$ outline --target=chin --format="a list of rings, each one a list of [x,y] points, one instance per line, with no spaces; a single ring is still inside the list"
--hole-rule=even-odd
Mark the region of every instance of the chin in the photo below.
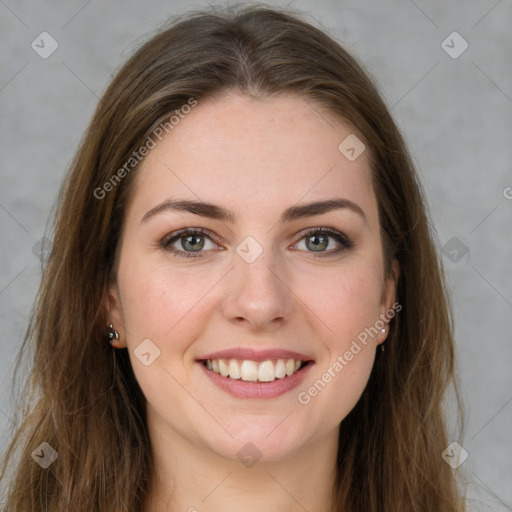
[[[287,421],[292,418],[293,414],[286,420],[286,413],[278,416],[271,416],[252,418],[233,419],[224,426],[233,437],[224,432],[213,439],[209,436],[204,440],[213,452],[225,458],[241,462],[247,465],[257,462],[276,462],[284,460],[292,456],[312,440],[307,438],[306,425],[291,424]]]

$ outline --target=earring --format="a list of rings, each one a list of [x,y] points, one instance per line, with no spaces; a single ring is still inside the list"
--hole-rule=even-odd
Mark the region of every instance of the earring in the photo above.
[[[385,351],[384,342],[382,342],[380,346],[381,348],[381,353]],[[382,334],[386,333],[386,328],[382,328],[381,331]]]
[[[119,339],[119,333],[114,329],[112,324],[110,324],[109,327],[108,339],[109,343],[113,346],[115,342],[115,341]]]

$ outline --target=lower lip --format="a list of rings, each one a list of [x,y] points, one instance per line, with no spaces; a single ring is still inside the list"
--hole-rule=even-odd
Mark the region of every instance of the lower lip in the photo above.
[[[299,386],[307,375],[313,363],[310,361],[299,371],[290,376],[275,380],[271,382],[259,383],[248,381],[244,381],[241,379],[232,379],[228,377],[224,377],[206,368],[202,362],[197,362],[210,380],[221,389],[231,395],[237,398],[250,399],[268,399],[277,397]]]

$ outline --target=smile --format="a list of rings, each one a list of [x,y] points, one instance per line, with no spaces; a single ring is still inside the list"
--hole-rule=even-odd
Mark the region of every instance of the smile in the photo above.
[[[291,358],[287,359],[265,360],[260,362],[246,359],[242,360],[232,359],[207,359],[203,361],[204,366],[209,370],[226,378],[251,382],[266,383],[275,381],[277,379],[283,379],[291,376],[298,372],[305,366],[307,362]]]
[[[198,367],[211,384],[222,391],[234,397],[241,399],[270,399],[278,397],[298,387],[304,380],[315,363],[313,354],[300,353],[283,348],[266,349],[262,348],[255,349],[247,347],[234,347],[201,355],[196,361]]]

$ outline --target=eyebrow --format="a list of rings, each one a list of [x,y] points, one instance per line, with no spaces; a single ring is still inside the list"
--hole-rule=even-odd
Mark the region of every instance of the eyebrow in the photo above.
[[[145,213],[141,220],[141,224],[151,218],[160,213],[170,211],[185,211],[200,216],[235,224],[238,216],[232,211],[211,203],[194,200],[166,200],[156,206]],[[335,198],[326,200],[312,202],[305,204],[292,206],[287,209],[281,214],[280,223],[290,222],[299,219],[311,216],[320,215],[334,210],[343,209],[348,209],[358,214],[367,222],[366,215],[360,206],[350,200],[341,198]]]

